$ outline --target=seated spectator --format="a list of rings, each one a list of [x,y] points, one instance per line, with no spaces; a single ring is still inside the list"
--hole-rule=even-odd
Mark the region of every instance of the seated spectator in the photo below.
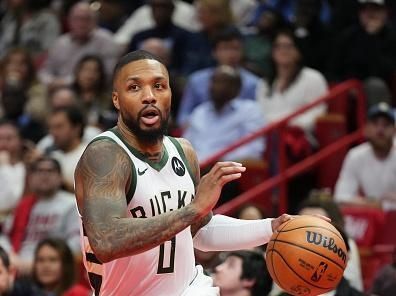
[[[78,101],[76,92],[70,87],[66,86],[61,86],[59,87],[53,88],[49,94],[48,107],[49,105],[49,112],[52,112],[54,110],[70,107],[78,107]],[[44,153],[45,154],[51,152],[54,148],[54,140],[52,134],[47,134],[37,143],[36,148],[40,154]],[[85,125],[84,132],[82,140],[84,143],[88,143],[97,135],[101,133],[101,129],[95,126],[89,125]],[[100,120],[100,116],[98,122],[98,124]]]
[[[49,120],[49,132],[53,139],[54,146],[48,154],[60,162],[64,187],[71,192],[74,192],[74,171],[78,161],[84,151],[87,144],[82,141],[85,125],[85,120],[83,114],[79,108],[74,106],[62,108],[53,110]]]
[[[268,217],[268,216],[261,207],[251,203],[247,203],[242,206],[237,212],[236,218],[244,220],[249,220],[264,219]]]
[[[0,57],[4,56],[9,49],[16,46],[24,47],[27,50],[39,61],[46,53],[60,33],[60,24],[55,14],[48,9],[51,1],[45,0],[38,1],[36,0],[24,0],[20,1],[7,1],[7,12],[0,22]]]
[[[368,114],[368,121],[365,128],[365,134],[367,141],[351,149],[345,157],[340,174],[335,187],[335,197],[337,202],[370,206],[381,206],[386,209],[396,207],[396,149],[393,141],[396,129],[395,124],[395,116],[393,111],[389,105],[385,103],[380,103],[370,108]]]
[[[8,51],[3,59],[1,64],[0,83],[0,88],[3,92],[8,86],[17,87],[23,90],[26,94],[27,100],[24,106],[23,113],[42,123],[45,123],[47,114],[47,107],[46,102],[47,94],[46,87],[37,80],[35,68],[32,57],[26,49],[20,48],[13,48]]]
[[[274,73],[269,79],[260,81],[257,87],[256,98],[260,103],[266,119],[270,123],[279,120],[295,111],[299,108],[326,94],[327,90],[327,83],[323,75],[319,72],[315,70],[304,66],[301,52],[298,41],[292,31],[286,29],[278,32],[275,37],[272,52],[272,57],[274,65]],[[297,126],[306,131],[312,131],[316,117],[325,112],[325,106],[319,106],[299,116],[291,122],[293,126]]]
[[[299,215],[321,215],[330,218],[333,225],[346,237],[349,250],[349,257],[346,268],[344,272],[344,277],[349,283],[341,283],[339,288],[345,288],[346,285],[354,288],[351,290],[363,291],[363,284],[359,251],[355,241],[351,238],[347,237],[345,233],[343,216],[340,209],[333,199],[329,192],[323,191],[312,191],[309,197],[300,203],[298,211],[297,211]],[[349,294],[340,294],[339,295],[351,295]]]
[[[244,58],[243,63],[244,67],[259,76],[267,78],[272,74],[272,64],[271,60],[272,44],[275,33],[283,26],[283,18],[277,11],[262,3],[258,8],[252,24],[255,30],[256,31],[246,34],[244,42]]]
[[[124,48],[126,48],[131,40],[137,32],[152,28],[154,27],[155,23],[153,16],[151,12],[149,4],[148,3],[135,10],[125,22],[121,28],[117,31],[114,37],[117,44]],[[195,17],[195,11],[194,6],[184,1],[178,0],[174,0],[174,12],[172,15],[172,22],[177,26],[189,31],[194,31],[198,30],[199,25]]]
[[[393,258],[391,263],[386,265],[382,268],[380,270],[375,277],[371,291],[371,295],[388,296],[394,296],[396,289],[396,247],[393,252]]]
[[[114,43],[112,34],[108,31],[97,27],[97,19],[95,13],[91,8],[89,3],[83,2],[77,2],[71,9],[69,13],[68,20],[70,31],[57,39],[51,49],[48,57],[39,73],[39,76],[42,82],[50,86],[65,85],[70,84],[73,80],[73,71],[82,57],[88,54],[95,54],[102,58],[105,66],[106,74],[110,77],[117,59],[120,53],[118,46]]]
[[[87,124],[93,126],[98,126],[98,123],[100,114],[112,107],[111,94],[109,90],[103,63],[100,57],[95,55],[86,55],[78,63],[74,72],[75,79],[71,87],[75,90],[77,97],[77,101],[85,115],[87,119]]]
[[[39,289],[30,281],[24,278],[17,278],[15,269],[10,262],[10,258],[4,249],[0,246],[0,295],[9,296],[44,296]]]
[[[187,54],[185,60],[183,63],[183,74],[187,75],[204,68],[215,66],[217,57],[213,57],[213,53],[218,35],[228,28],[235,28],[234,19],[230,1],[226,0],[196,0],[194,3],[198,20],[200,25],[200,30],[196,32],[187,45]]]
[[[396,69],[396,30],[389,24],[388,17],[388,8],[385,0],[358,0],[359,5],[358,14],[358,23],[344,30],[333,43],[332,53],[328,61],[327,74],[330,81],[340,81],[351,78],[356,78],[365,81],[369,83],[371,78],[376,78],[382,80],[382,87],[385,88],[392,85]],[[368,97],[368,106],[378,103],[379,96],[374,95],[373,97]]]
[[[191,115],[190,120],[183,136],[191,142],[194,147],[200,161],[204,160],[245,136],[250,134],[264,126],[264,121],[263,116],[256,102],[251,100],[243,100],[238,96],[242,83],[242,78],[238,71],[232,67],[223,65],[214,69],[209,87],[210,91],[210,100],[203,103],[196,108]],[[262,158],[264,150],[264,139],[258,139],[235,150],[224,156],[223,159],[234,161],[248,159],[258,159]],[[250,119],[245,119],[248,114]]]
[[[235,296],[239,295],[254,296],[262,296],[267,295],[271,291],[272,279],[267,269],[263,254],[256,251],[241,250],[227,253],[224,262],[217,266],[214,273],[212,275],[214,286],[218,286],[220,289],[220,295],[225,296]]]
[[[242,81],[240,92],[237,96],[242,99],[247,99],[254,100],[256,88],[259,78],[250,72],[242,68],[243,45],[242,34],[236,29],[232,28],[228,28],[218,33],[214,43],[213,55],[217,62],[218,66],[225,65],[233,67],[239,71]],[[184,91],[178,115],[177,122],[179,126],[184,127],[188,121],[188,118],[196,106],[204,102],[209,101],[210,97],[210,81],[215,68],[216,67],[211,67],[192,73],[190,76]]]
[[[142,43],[149,38],[160,38],[164,41],[171,55],[169,63],[169,69],[174,72],[179,73],[181,72],[182,64],[185,59],[187,49],[186,45],[192,37],[192,34],[188,31],[176,25],[172,21],[172,17],[175,8],[173,0],[150,0],[149,3],[155,24],[156,25],[152,28],[138,32],[131,40],[128,51],[133,51],[141,48]]]
[[[43,291],[44,295],[59,296],[88,296],[92,295],[92,291],[81,285],[77,285],[76,282],[77,275],[75,265],[75,259],[71,250],[63,239],[48,238],[39,242],[36,248],[33,266],[33,274],[32,276],[35,284]]]
[[[28,99],[26,91],[20,86],[7,85],[2,92],[2,96],[0,102],[0,107],[3,111],[3,119],[14,122],[18,127],[20,131],[22,138],[29,140],[35,143],[41,138],[45,135],[45,128],[43,124],[28,114],[24,113],[24,110]]]
[[[57,237],[65,239],[75,254],[81,254],[80,244],[78,214],[76,209],[73,195],[65,191],[61,190],[62,178],[60,165],[55,159],[44,157],[35,161],[32,165],[28,178],[30,193],[23,197],[15,210],[10,228],[6,230],[12,250],[15,254],[15,264],[19,272],[23,274],[29,274],[31,271],[35,249],[40,240],[50,237]]]
[[[0,226],[2,224],[18,203],[24,193],[25,187],[26,168],[23,159],[24,145],[18,127],[13,123],[6,121],[0,121]]]

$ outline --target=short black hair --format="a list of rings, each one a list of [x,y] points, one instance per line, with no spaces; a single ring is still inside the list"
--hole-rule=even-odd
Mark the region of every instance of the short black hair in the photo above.
[[[84,129],[86,124],[86,120],[85,119],[84,114],[81,109],[77,106],[64,106],[66,107],[61,107],[57,108],[52,111],[52,115],[59,113],[64,113],[71,124],[74,126],[80,125],[81,128],[80,133],[80,138],[82,138],[84,133]]]
[[[0,259],[2,262],[4,266],[7,270],[10,268],[10,259],[8,254],[0,245]]]
[[[271,291],[272,287],[272,279],[268,271],[264,257],[263,253],[257,251],[249,250],[241,250],[239,251],[234,251],[227,254],[227,258],[231,256],[234,256],[242,259],[242,268],[241,279],[255,280],[255,282],[251,289],[251,295],[256,296],[267,295]]]
[[[144,50],[137,50],[128,53],[120,58],[119,60],[115,66],[113,73],[113,84],[118,74],[123,67],[128,64],[135,61],[144,60],[146,59],[151,60],[155,60],[159,62],[165,66],[163,67],[166,67],[164,62],[158,57]]]
[[[31,164],[30,169],[32,171],[33,171],[37,170],[37,166],[42,162],[47,162],[45,161],[51,162],[54,166],[54,167],[59,174],[61,174],[61,166],[58,160],[55,159],[55,158],[44,155],[40,157]]]
[[[241,42],[243,42],[243,36],[239,29],[233,26],[228,26],[221,30],[216,34],[215,35],[213,41],[213,48],[217,48],[215,47],[221,42],[226,42],[234,40],[238,40]]]

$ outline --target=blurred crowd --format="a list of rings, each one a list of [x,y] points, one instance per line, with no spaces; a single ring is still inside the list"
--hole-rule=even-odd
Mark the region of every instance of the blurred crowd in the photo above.
[[[117,123],[117,114],[111,100],[113,68],[119,57],[130,51],[141,49],[157,55],[169,69],[172,98],[171,118],[168,129],[170,136],[184,136],[192,143],[201,162],[241,138],[292,113],[299,108],[325,95],[337,83],[354,78],[363,82],[367,106],[366,141],[351,149],[346,156],[333,195],[315,194],[297,201],[290,212],[297,213],[307,208],[320,209],[338,223],[338,229],[344,233],[344,223],[337,207],[344,204],[375,207],[388,210],[396,208],[395,100],[396,94],[396,2],[381,0],[145,0],[106,0],[88,1],[66,0],[0,0],[0,247],[0,295],[91,295],[85,276],[81,271],[80,226],[74,199],[74,169],[87,144],[96,136]],[[197,261],[214,274],[215,284],[220,286],[222,295],[268,295],[280,295],[281,291],[273,288],[260,249],[218,254],[197,254]],[[300,137],[303,149],[288,148],[290,161],[296,161],[317,147],[315,128],[316,119],[328,111],[324,104],[308,110],[290,123],[290,135]],[[355,242],[345,234],[350,250],[350,266],[338,291],[328,295],[364,295],[358,251]],[[223,159],[261,163],[269,148],[268,140],[259,138],[225,155]],[[365,292],[374,295],[396,295],[395,281],[396,268],[393,262],[379,273],[379,280]],[[253,206],[240,209],[240,218],[262,218],[272,214]]]

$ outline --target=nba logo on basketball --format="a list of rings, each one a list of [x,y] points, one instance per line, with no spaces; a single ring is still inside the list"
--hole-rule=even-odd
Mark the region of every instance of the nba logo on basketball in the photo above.
[[[327,270],[328,264],[324,262],[321,262],[317,268],[314,274],[312,275],[311,280],[315,282],[318,282],[321,278],[322,276],[325,272]]]

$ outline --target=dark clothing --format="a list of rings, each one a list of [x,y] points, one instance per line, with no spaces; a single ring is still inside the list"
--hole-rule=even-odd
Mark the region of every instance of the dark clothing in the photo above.
[[[18,278],[14,283],[12,291],[6,296],[42,296],[46,295],[29,279],[24,277],[22,278]]]
[[[171,63],[168,68],[173,71],[180,72],[183,61],[186,55],[186,45],[192,37],[192,33],[173,24],[169,24],[168,26],[162,27],[155,27],[150,29],[144,30],[138,33],[133,37],[129,46],[129,51],[133,51],[139,49],[143,41],[144,41],[150,38],[159,38],[164,40],[170,50],[172,54],[171,59]]]
[[[370,77],[377,77],[389,82],[396,69],[396,32],[389,26],[384,27],[378,34],[369,34],[359,25],[351,27],[343,32],[336,42],[334,43],[333,54],[329,61],[327,74],[329,80],[334,81],[344,80],[350,78],[357,78],[363,80]]]

